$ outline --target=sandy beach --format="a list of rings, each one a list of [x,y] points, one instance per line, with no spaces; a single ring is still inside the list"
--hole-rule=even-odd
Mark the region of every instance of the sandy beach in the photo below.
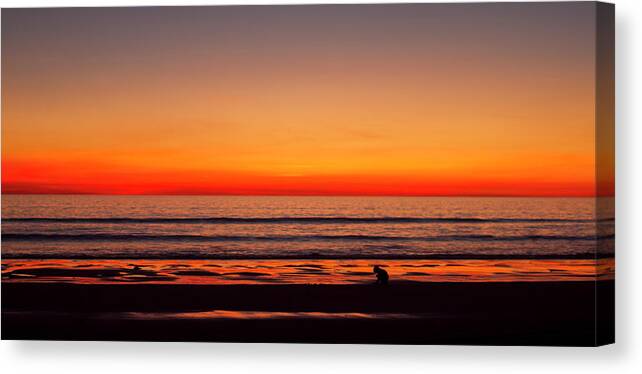
[[[613,320],[612,302],[601,302],[596,310],[593,294],[603,301],[614,299],[614,281],[561,282],[503,282],[433,283],[401,282],[384,287],[371,285],[215,285],[147,284],[79,284],[2,282],[2,339],[124,340],[261,342],[356,343],[424,344],[567,345],[593,346],[613,339],[614,329],[609,322],[595,324],[595,312],[599,321]]]

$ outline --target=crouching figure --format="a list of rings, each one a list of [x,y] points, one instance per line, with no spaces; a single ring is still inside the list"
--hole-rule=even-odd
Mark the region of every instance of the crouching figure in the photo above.
[[[373,268],[373,273],[375,273],[377,279],[376,284],[383,285],[387,285],[388,283],[389,277],[388,272],[377,265],[376,264]]]

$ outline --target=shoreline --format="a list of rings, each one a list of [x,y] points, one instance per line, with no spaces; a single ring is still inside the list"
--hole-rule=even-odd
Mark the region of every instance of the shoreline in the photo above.
[[[368,284],[374,281],[373,266],[378,265],[386,269],[392,282],[512,282],[581,281],[599,279],[613,279],[615,267],[614,259],[578,259],[534,260],[512,259],[490,260],[409,260],[367,259],[316,260],[297,259],[287,260],[185,260],[167,259],[163,260],[115,259],[72,260],[48,259],[42,260],[20,259],[2,259],[2,280],[7,283],[22,282],[42,283],[61,282],[92,284],[103,284],[150,283],[215,285],[220,284]]]
[[[17,254],[3,254],[3,259],[8,260],[128,260],[135,261],[158,260],[204,260],[221,261],[294,260],[410,260],[534,260],[568,260],[572,259],[585,260],[606,260],[615,258],[614,253],[599,253],[592,252],[579,254],[540,254],[536,255],[516,254],[482,254],[472,255],[468,254],[406,255],[365,255],[351,254],[347,256],[320,255],[316,256],[287,255],[283,256],[224,256],[218,255],[194,257],[190,256],[165,254],[161,256],[136,257],[128,256],[117,256],[73,255],[61,255],[49,254],[45,256],[21,253]]]

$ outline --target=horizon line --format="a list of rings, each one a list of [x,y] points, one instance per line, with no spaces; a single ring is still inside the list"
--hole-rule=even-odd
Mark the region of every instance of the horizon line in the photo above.
[[[227,194],[221,193],[212,194],[194,193],[110,193],[80,192],[39,193],[19,192],[10,192],[6,193],[0,193],[0,196],[9,195],[64,195],[68,196],[72,195],[93,196],[214,196],[245,197],[445,197],[494,198],[588,198],[615,197],[615,194],[599,195],[523,195],[517,194],[513,195],[495,194],[435,194],[431,195],[413,194],[325,194],[237,194],[231,193]]]

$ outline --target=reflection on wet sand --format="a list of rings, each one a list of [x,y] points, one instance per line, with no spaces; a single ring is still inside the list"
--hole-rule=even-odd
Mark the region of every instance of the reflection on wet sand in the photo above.
[[[572,281],[600,279],[613,279],[614,269],[614,258],[596,260],[581,259],[541,260],[362,260],[105,260],[2,260],[2,282],[58,282],[81,283],[118,283],[137,282],[196,284],[352,284],[373,282],[372,266],[377,265],[383,266],[390,275],[391,282],[487,282],[540,281]]]
[[[403,313],[355,313],[345,312],[341,313],[321,312],[292,312],[270,311],[247,311],[225,310],[212,310],[208,311],[177,313],[150,313],[132,312],[119,314],[120,316],[129,319],[143,319],[147,320],[154,319],[249,319],[253,320],[260,319],[402,319],[419,318],[420,315],[407,314]]]

